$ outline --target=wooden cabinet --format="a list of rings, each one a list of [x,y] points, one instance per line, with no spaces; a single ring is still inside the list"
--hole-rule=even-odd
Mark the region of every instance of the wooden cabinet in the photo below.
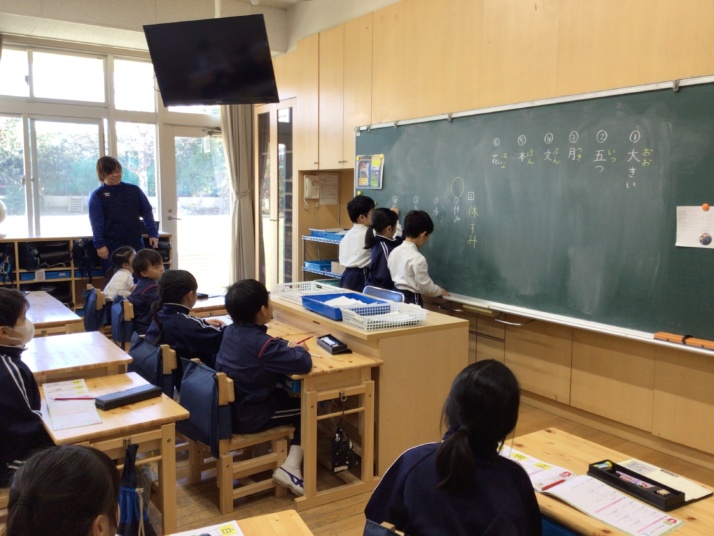
[[[368,124],[371,119],[372,15],[370,14],[324,32],[320,32],[319,59],[319,165],[321,169],[341,169],[354,167],[355,155],[355,127]]]

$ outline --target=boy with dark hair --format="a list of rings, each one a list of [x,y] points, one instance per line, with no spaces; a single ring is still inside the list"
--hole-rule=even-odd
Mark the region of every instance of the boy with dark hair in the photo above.
[[[138,281],[128,299],[134,306],[134,321],[135,331],[141,335],[146,333],[152,320],[152,304],[159,300],[159,293],[158,282],[164,271],[163,260],[160,254],[152,249],[145,248],[137,252],[132,261],[133,272]]]
[[[41,400],[38,386],[33,375],[27,366],[20,358],[25,346],[34,336],[34,327],[31,321],[26,318],[26,310],[29,305],[23,294],[14,289],[0,288],[0,414],[4,415],[0,421],[0,486],[7,486],[14,472],[34,450],[54,445],[46,431],[41,418]]]
[[[434,231],[434,224],[427,212],[419,210],[412,210],[407,215],[404,222],[405,241],[393,250],[387,261],[390,273],[396,289],[405,295],[405,303],[413,303],[423,306],[422,295],[433,297],[449,295],[447,291],[434,283],[429,276],[427,263],[425,257],[417,250],[426,244],[429,236]]]
[[[359,195],[347,203],[348,214],[354,225],[345,235],[339,243],[339,264],[345,268],[340,280],[340,287],[362,292],[369,274],[370,259],[371,251],[365,249],[365,238],[367,232],[372,232],[370,226],[375,203],[369,196]]]
[[[304,490],[301,469],[303,454],[300,444],[300,400],[289,397],[284,391],[275,388],[277,382],[285,375],[308,373],[312,367],[311,356],[304,342],[298,345],[271,337],[267,333],[266,323],[272,318],[272,307],[267,290],[263,284],[255,280],[247,279],[235,283],[227,290],[225,306],[234,323],[225,329],[220,349],[216,358],[216,369],[227,374],[234,382],[235,400],[232,411],[234,433],[252,433],[289,423],[295,427],[295,435],[292,441],[286,462],[273,473],[273,480],[298,495],[302,495]]]

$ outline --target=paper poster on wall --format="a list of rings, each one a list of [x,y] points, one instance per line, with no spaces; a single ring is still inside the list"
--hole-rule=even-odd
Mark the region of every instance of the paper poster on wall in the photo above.
[[[677,215],[676,246],[714,249],[714,245],[712,242],[714,235],[714,210],[709,210],[708,204],[704,206],[677,206]]]
[[[355,185],[356,189],[382,189],[383,174],[385,157],[384,154],[378,154],[374,155],[359,155],[356,157],[355,176]]]
[[[320,205],[338,205],[338,175],[319,175]]]

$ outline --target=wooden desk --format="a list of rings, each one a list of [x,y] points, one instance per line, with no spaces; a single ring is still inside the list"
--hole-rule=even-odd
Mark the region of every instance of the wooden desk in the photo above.
[[[127,365],[132,361],[131,357],[100,332],[83,332],[47,337],[34,338],[27,344],[27,348],[21,358],[28,366],[39,384],[74,379],[121,374],[127,372]]]
[[[304,495],[295,499],[297,510],[303,510],[355,495],[373,490],[379,480],[374,473],[375,387],[371,377],[372,370],[382,365],[382,360],[355,352],[348,354],[331,355],[312,339],[308,342],[313,364],[311,372],[304,375],[291,375],[292,379],[301,380],[301,443],[304,450],[303,467]],[[359,402],[345,411],[344,415],[359,414],[358,438],[352,437],[354,448],[361,455],[360,478],[347,471],[337,473],[346,484],[317,492],[318,430],[319,421],[339,417],[342,411],[318,415],[318,403],[343,397],[358,397]],[[281,321],[270,321],[269,334],[295,342],[305,338],[306,332],[296,333],[297,328]]]
[[[211,297],[206,299],[198,300],[190,312],[191,316],[200,317],[217,316],[227,314],[225,306],[225,296],[218,296],[216,297]]]
[[[139,452],[158,451],[158,455],[140,460],[139,464],[154,461],[158,461],[159,485],[159,508],[162,512],[162,531],[166,534],[176,531],[176,476],[175,425],[176,421],[188,418],[190,413],[165,395],[108,411],[97,410],[103,422],[98,424],[56,431],[52,430],[42,386],[39,387],[42,397],[42,417],[49,435],[57,445],[76,444],[95,447],[105,452],[114,460],[124,461],[125,451],[128,444],[139,444]],[[129,373],[89,379],[85,380],[90,392],[95,396],[143,385],[148,383],[135,373]]]
[[[571,470],[577,474],[586,474],[589,463],[609,458],[614,462],[624,461],[632,457],[554,428],[550,428],[514,438],[512,447],[539,459]],[[606,536],[623,533],[602,522],[592,518],[559,500],[544,494],[535,493],[542,513],[573,530],[583,534]],[[693,535],[710,536],[714,529],[714,499],[708,498],[677,509],[670,512],[673,517],[684,520],[686,524],[673,533],[678,536]]]
[[[376,442],[375,455],[378,475],[382,475],[403,451],[416,445],[440,440],[442,433],[440,429],[442,407],[455,376],[468,364],[468,321],[429,311],[424,322],[416,326],[379,330],[367,332],[306,310],[301,306],[277,296],[272,301],[275,319],[316,335],[332,334],[360,354],[382,360],[384,364],[373,369],[372,378],[375,382],[376,394]],[[313,338],[310,348],[318,347]]]
[[[237,521],[239,526],[246,536],[312,536],[313,534],[295,510],[287,510],[269,514],[251,517]]]
[[[32,291],[26,296],[30,306],[27,312],[27,317],[31,320],[35,327],[36,332],[35,337],[64,333],[71,333],[78,332],[83,330],[83,319],[80,317],[58,300],[45,291]]]

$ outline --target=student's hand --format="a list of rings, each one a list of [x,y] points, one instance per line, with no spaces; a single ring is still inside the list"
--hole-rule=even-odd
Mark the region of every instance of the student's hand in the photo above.
[[[98,255],[101,259],[108,259],[109,257],[109,252],[107,247],[105,246],[106,247],[101,247],[96,250]]]
[[[210,319],[206,319],[206,323],[213,326],[217,327],[221,327],[225,325],[225,322],[219,319],[215,318],[208,318]]]
[[[442,288],[441,291],[441,295],[442,297],[447,296],[449,295],[448,291],[445,290],[447,289]]]
[[[154,237],[150,237],[152,238],[149,238],[149,243],[151,247],[151,248],[156,249],[158,248],[158,238]]]
[[[132,286],[130,290],[132,293],[135,290],[136,286],[136,284],[132,285]]]
[[[304,341],[296,345],[293,346],[299,346],[303,348],[305,350],[309,352],[309,348],[306,342]]]
[[[396,206],[392,206],[390,210],[391,210],[397,214],[398,216],[400,212],[399,210]]]

